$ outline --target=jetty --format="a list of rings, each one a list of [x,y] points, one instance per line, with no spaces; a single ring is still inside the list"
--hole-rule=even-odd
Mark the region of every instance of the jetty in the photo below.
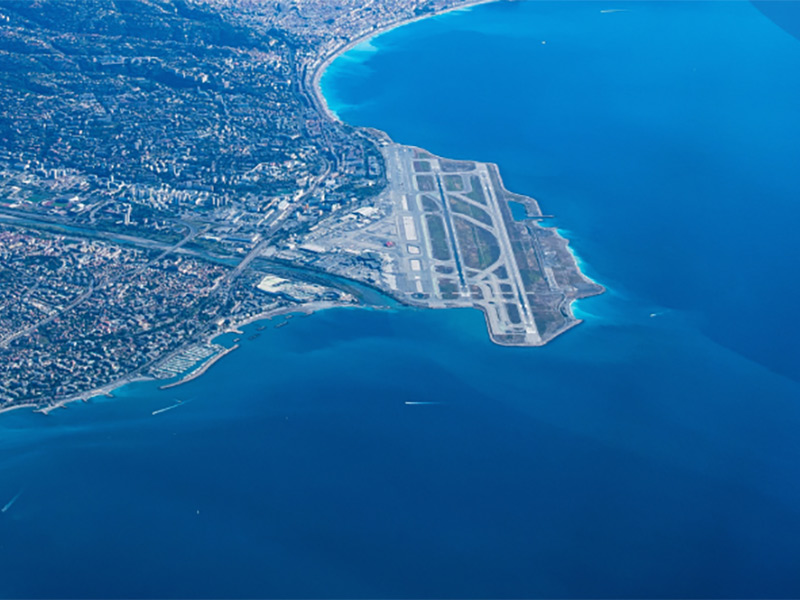
[[[158,388],[163,390],[179,386],[188,382],[202,375],[214,364],[226,355],[239,348],[238,344],[235,345],[220,352],[205,362],[199,367],[186,375],[178,381],[163,385]]]

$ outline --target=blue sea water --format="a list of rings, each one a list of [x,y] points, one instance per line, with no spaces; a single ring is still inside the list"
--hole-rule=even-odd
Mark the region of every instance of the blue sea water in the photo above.
[[[190,384],[162,392],[145,382],[47,416],[18,411],[0,416],[0,506],[20,494],[0,519],[0,597],[798,597],[800,593],[800,326],[799,237],[800,42],[747,2],[513,3],[491,4],[415,23],[381,36],[334,62],[322,84],[333,109],[348,122],[382,128],[395,138],[444,155],[498,162],[508,189],[535,196],[571,241],[588,274],[610,288],[607,294],[575,305],[585,323],[542,349],[509,349],[490,344],[479,312],[333,310],[269,328]],[[178,400],[190,401],[156,417],[150,413]]]

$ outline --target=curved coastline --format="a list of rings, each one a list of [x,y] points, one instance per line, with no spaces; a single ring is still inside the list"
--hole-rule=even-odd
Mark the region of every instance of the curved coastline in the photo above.
[[[311,89],[314,103],[320,112],[333,122],[354,127],[358,135],[365,135],[374,139],[380,138],[391,143],[391,136],[384,131],[373,127],[360,127],[347,124],[335,113],[330,108],[321,87],[321,80],[328,68],[336,59],[361,44],[392,30],[415,22],[483,4],[498,2],[502,0],[477,0],[428,14],[387,24],[363,34],[341,45],[326,56],[313,68],[311,76],[307,83]],[[563,240],[564,247],[580,277],[596,287],[598,291],[590,295],[572,299],[562,305],[562,309],[571,321],[550,340],[585,321],[575,316],[573,305],[577,300],[605,293],[608,288],[587,275],[582,268],[582,261],[570,245],[570,241],[557,226],[546,228],[551,229]],[[499,164],[487,162],[495,171],[504,192],[511,196],[521,196],[535,206],[530,216],[542,218],[543,214],[536,199],[531,196],[525,196],[511,192],[503,185]],[[489,327],[489,335],[493,342],[499,345],[507,345],[496,339]],[[488,316],[485,308],[475,305],[483,312],[488,324]]]
[[[321,58],[319,63],[313,66],[311,77],[307,82],[311,90],[313,99],[318,109],[331,120],[338,123],[345,124],[330,108],[321,88],[321,80],[328,67],[339,57],[360,44],[390,31],[412,23],[480,5],[498,2],[503,0],[468,0],[460,5],[407,19],[403,19],[378,26],[343,43],[328,54]],[[381,132],[388,138],[388,134]]]
[[[22,404],[0,409],[0,414],[23,408],[31,408],[35,412],[47,415],[56,410],[80,401],[89,402],[94,398],[102,396],[112,396],[113,392],[135,383],[156,381],[155,377],[142,374],[145,368],[151,365],[146,365],[133,372],[99,387],[56,400],[43,406],[35,403]],[[239,328],[260,321],[266,321],[278,316],[295,312],[310,315],[320,310],[350,307],[349,304],[326,301],[324,302],[313,302],[307,305],[283,307],[269,310],[236,322],[224,330],[211,333],[203,339],[206,343],[213,343],[217,339],[227,333],[234,332]],[[241,346],[237,344],[214,355],[204,362],[185,373],[178,380],[158,387],[163,390],[187,383],[201,376],[221,359]],[[169,355],[156,360],[156,364],[166,359]],[[179,353],[184,346],[171,353]],[[191,347],[196,342],[186,345]]]
[[[461,4],[429,13],[376,26],[372,29],[344,42],[329,53],[317,59],[305,81],[310,97],[320,113],[333,122],[353,127],[358,131],[368,131],[390,141],[390,136],[384,131],[369,127],[365,128],[350,125],[341,120],[330,108],[321,88],[321,80],[329,66],[339,57],[361,44],[390,31],[416,22],[454,12],[470,9],[479,5],[501,2],[503,0],[468,0]],[[153,377],[143,375],[141,368],[133,372],[97,388],[69,396],[44,406],[37,404],[24,404],[0,409],[0,414],[21,408],[32,408],[36,412],[46,415],[57,409],[79,401],[87,402],[98,396],[107,395],[132,383],[154,381]],[[267,320],[287,312],[301,312],[308,315],[321,310],[345,307],[350,305],[333,302],[317,302],[306,306],[287,309],[270,310],[236,322],[224,331],[218,331],[204,338],[209,344],[225,333],[254,322]],[[232,351],[238,349],[237,345],[219,353],[175,382],[159,387],[164,389],[183,384],[201,376],[214,364]],[[588,281],[601,289],[597,294],[605,292],[606,288],[593,279],[585,275],[581,268],[581,261],[572,250],[567,239],[557,230],[562,238],[579,274]],[[575,317],[572,308],[575,299],[566,304],[565,308],[573,320],[561,333],[580,324],[583,320]],[[501,183],[500,170],[496,163],[486,163],[493,167]],[[490,338],[498,345],[507,345],[495,338],[489,330]],[[508,191],[503,184],[502,189],[511,195],[517,195]],[[401,298],[394,298],[402,304],[407,304]],[[533,197],[526,197],[536,203],[538,211],[538,203]],[[481,309],[487,319],[486,311]]]

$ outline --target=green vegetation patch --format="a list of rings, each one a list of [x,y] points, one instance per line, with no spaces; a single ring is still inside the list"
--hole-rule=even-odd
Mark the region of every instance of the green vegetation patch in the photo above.
[[[461,175],[444,175],[444,183],[446,191],[456,192],[460,192],[464,190],[464,183],[463,179]]]
[[[508,277],[508,273],[506,268],[505,265],[501,265],[501,266],[494,270],[493,272],[495,276],[499,279],[507,279]]]
[[[436,213],[440,212],[440,205],[431,197],[426,195],[422,197],[422,204],[423,210],[427,212]]]
[[[432,168],[430,162],[426,161],[414,161],[413,165],[415,172],[420,173],[424,173],[431,172]]]
[[[54,194],[43,191],[36,191],[31,193],[27,200],[33,203],[41,203],[46,201],[52,199]]]
[[[537,271],[531,268],[521,268],[519,271],[525,289],[529,289],[542,280],[541,274]]]
[[[526,290],[531,290],[540,282],[544,282],[538,264],[533,247],[530,240],[520,239],[512,241],[512,247],[523,283]]]
[[[471,171],[475,169],[475,163],[470,161],[457,161],[442,159],[440,159],[439,163],[443,172],[449,173],[467,171]]]
[[[481,270],[486,269],[500,258],[500,248],[496,237],[490,232],[480,227],[476,226],[461,218],[455,216],[453,220],[463,261],[466,267]]]
[[[457,198],[453,196],[449,197],[450,206],[454,212],[466,215],[491,227],[493,223],[491,216],[487,212],[480,208]]]
[[[555,333],[565,325],[565,318],[558,311],[552,310],[545,310],[543,311],[537,311],[532,314],[538,330],[541,335],[545,335]]]
[[[442,298],[447,299],[457,299],[459,296],[458,290],[458,286],[455,280],[446,278],[439,278],[437,283],[441,294]]]
[[[509,320],[514,324],[521,324],[521,319],[519,310],[516,304],[506,303],[506,310]]]
[[[450,247],[445,230],[444,222],[440,216],[436,215],[426,215],[426,221],[432,250],[433,258],[437,260],[450,260],[451,256]]]
[[[416,178],[417,185],[419,190],[424,191],[435,191],[436,187],[434,178],[430,175],[417,175]]]
[[[485,196],[483,190],[480,177],[473,175],[470,179],[471,191],[468,193],[463,194],[468,198],[480,204],[486,205],[487,204]]]

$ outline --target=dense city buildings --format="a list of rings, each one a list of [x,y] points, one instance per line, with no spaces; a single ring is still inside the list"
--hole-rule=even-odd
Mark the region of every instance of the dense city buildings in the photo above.
[[[508,219],[507,198],[495,172],[477,165],[482,180],[463,169],[451,196],[424,187],[421,164],[379,132],[353,129],[329,114],[315,87],[326,61],[348,44],[391,24],[470,3],[466,0],[204,1],[12,0],[0,4],[0,340],[0,409],[28,405],[46,408],[111,389],[136,377],[171,378],[226,351],[210,342],[219,333],[261,316],[362,301],[347,281],[370,285],[407,303],[430,307],[475,306],[485,312],[495,342],[535,345],[577,323],[568,309],[572,299],[598,291],[581,276],[566,247],[553,242],[555,234],[532,223],[518,230]],[[467,235],[499,245],[495,263],[486,257],[457,284],[453,274],[459,258],[475,254]],[[493,215],[482,224],[470,180],[485,184]],[[471,213],[456,217],[457,236],[431,225],[451,208]],[[525,263],[527,253],[532,264],[522,268],[529,278],[511,281],[499,276]],[[419,259],[409,255],[409,234],[425,261],[424,285]],[[425,191],[440,213],[425,216]],[[453,259],[439,260],[447,245]],[[437,171],[448,163],[432,160]]]

